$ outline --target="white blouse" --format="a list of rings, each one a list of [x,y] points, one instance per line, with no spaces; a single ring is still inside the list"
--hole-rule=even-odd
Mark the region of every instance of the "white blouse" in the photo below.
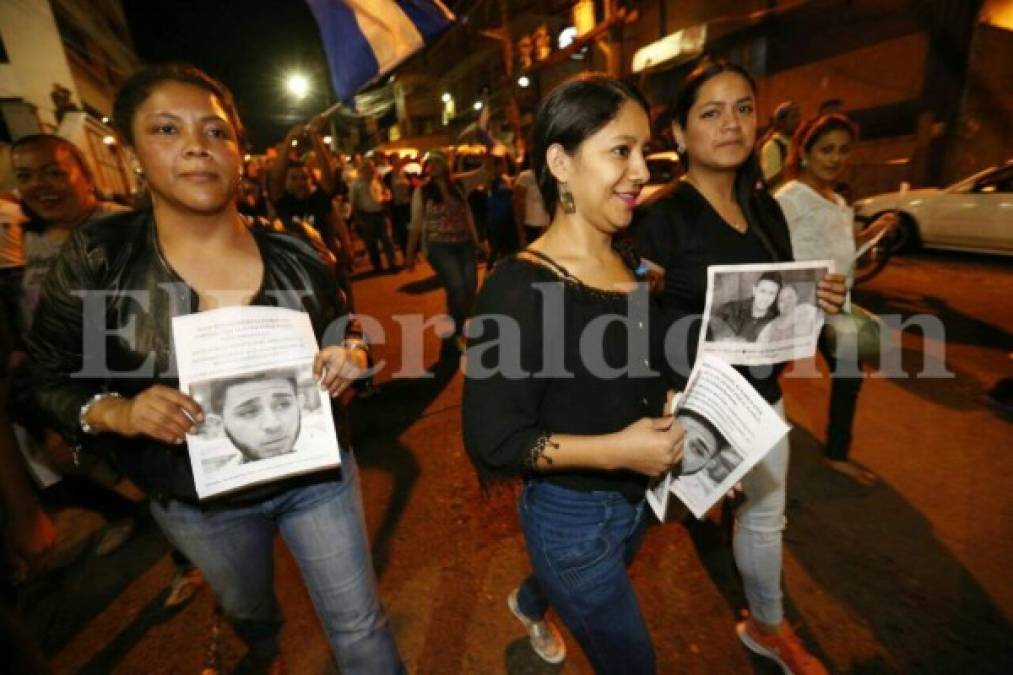
[[[836,273],[846,273],[849,289],[853,280],[851,262],[856,250],[854,234],[854,212],[840,195],[834,193],[834,201],[829,200],[801,181],[792,180],[778,189],[774,194],[787,220],[795,259],[800,261],[830,258],[834,261]]]

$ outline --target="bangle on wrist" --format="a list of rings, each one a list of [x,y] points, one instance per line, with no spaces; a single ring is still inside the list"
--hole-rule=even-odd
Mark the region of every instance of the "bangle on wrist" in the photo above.
[[[364,339],[356,337],[346,337],[341,344],[343,348],[350,351],[355,350],[360,350],[364,352],[368,358],[370,354],[370,348]]]
[[[93,396],[81,406],[79,413],[79,426],[82,432],[89,435],[97,435],[99,432],[92,427],[86,420],[88,414],[94,405],[100,401],[110,399],[123,399],[122,395],[116,392],[100,392]]]

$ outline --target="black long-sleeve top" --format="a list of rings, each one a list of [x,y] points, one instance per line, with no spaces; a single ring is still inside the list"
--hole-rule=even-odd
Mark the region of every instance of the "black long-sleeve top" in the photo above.
[[[687,375],[695,362],[706,299],[708,266],[792,261],[790,236],[786,221],[776,201],[764,192],[757,192],[753,198],[750,226],[745,233],[739,233],[726,223],[699,192],[689,183],[682,181],[670,195],[639,214],[635,223],[637,246],[640,255],[665,268],[665,286],[659,298],[661,323],[665,329],[674,326],[675,333],[668,338],[668,359],[674,369]],[[776,366],[740,367],[736,368],[768,402],[775,403],[782,395],[777,379],[784,364]]]
[[[540,263],[519,258],[506,259],[486,281],[478,297],[469,332],[472,337],[468,351],[463,406],[464,444],[483,481],[532,473],[535,447],[549,434],[601,435],[619,431],[640,418],[662,415],[667,384],[660,371],[661,341],[652,301],[643,284],[631,294],[597,290]],[[632,502],[643,498],[647,478],[635,472],[576,469],[542,472],[542,478],[573,490],[617,490]]]

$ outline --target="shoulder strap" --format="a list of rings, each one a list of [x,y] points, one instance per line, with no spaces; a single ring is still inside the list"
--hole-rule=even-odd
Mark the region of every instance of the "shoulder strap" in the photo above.
[[[520,253],[531,255],[541,260],[557,271],[563,276],[569,279],[576,279],[567,269],[560,265],[553,259],[549,256],[539,251],[529,248],[525,248]]]

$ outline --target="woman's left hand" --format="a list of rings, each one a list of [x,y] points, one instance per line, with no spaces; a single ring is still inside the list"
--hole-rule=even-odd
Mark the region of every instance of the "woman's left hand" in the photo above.
[[[817,298],[820,306],[827,314],[835,314],[840,313],[847,297],[846,277],[840,274],[828,273],[819,283],[817,287]]]
[[[329,346],[320,350],[314,359],[313,373],[323,389],[327,390],[331,398],[336,398],[355,380],[362,376],[369,366],[366,352],[361,349],[351,349],[339,346]]]

